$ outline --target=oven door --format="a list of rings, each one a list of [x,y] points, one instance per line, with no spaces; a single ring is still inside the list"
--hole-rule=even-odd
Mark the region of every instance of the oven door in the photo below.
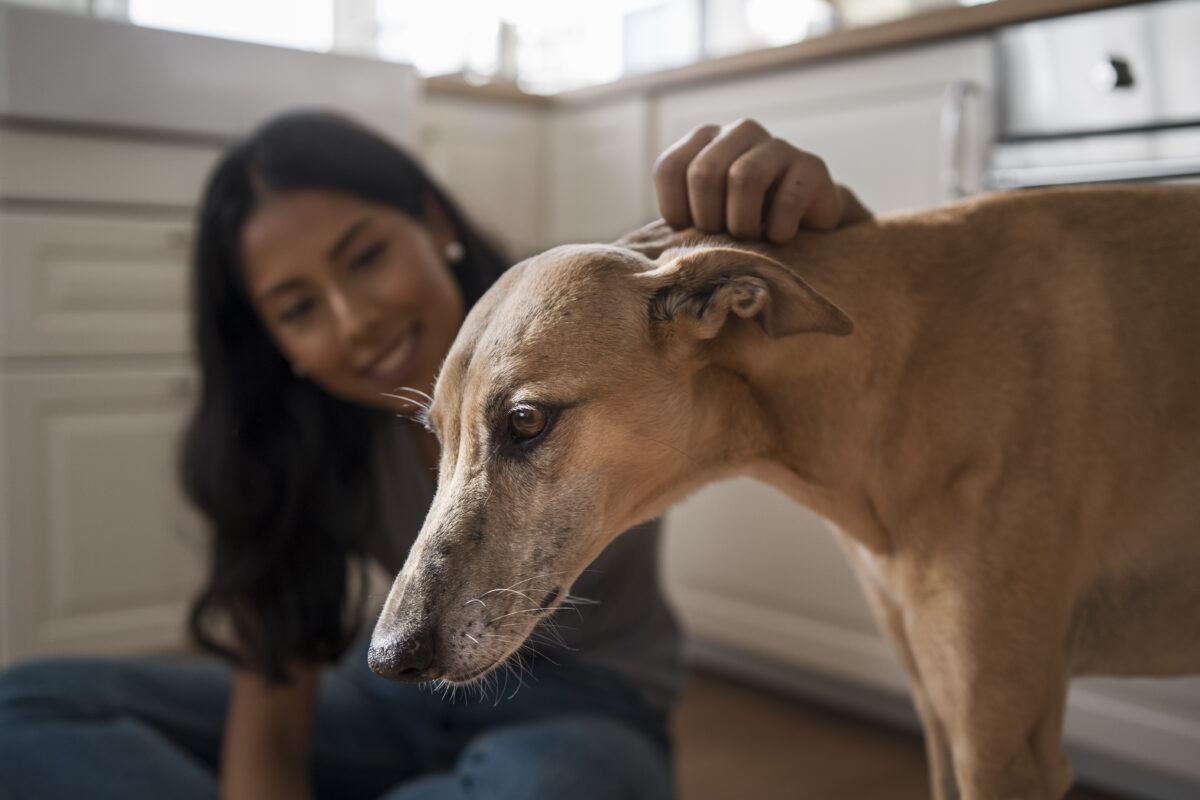
[[[999,138],[991,157],[988,184],[997,188],[1135,181],[1196,181],[1200,176],[1200,45],[1200,0],[1161,0],[1002,28],[997,37],[1000,77],[998,96]]]

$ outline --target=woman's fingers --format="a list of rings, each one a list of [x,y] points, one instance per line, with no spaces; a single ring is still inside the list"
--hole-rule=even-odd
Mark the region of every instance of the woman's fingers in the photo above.
[[[793,235],[807,204],[806,192],[799,191],[802,181],[808,181],[806,174],[813,171],[812,161],[817,159],[800,153],[808,158],[797,164],[795,156],[799,152],[780,139],[768,139],[745,153],[735,161],[729,170],[725,200],[726,208],[725,229],[735,237],[752,240],[762,238],[766,223],[768,236],[771,230],[792,227]]]
[[[661,155],[655,165],[654,176],[662,217],[675,230],[692,226],[709,233],[727,232],[743,240],[765,238],[777,243],[790,241],[800,227],[827,229],[871,215],[849,191],[835,184],[823,160],[774,137],[755,121],[746,119],[721,127],[706,125],[696,128]]]
[[[765,222],[765,238],[774,243],[785,243],[794,238],[800,226],[822,230],[832,229],[838,225],[842,216],[841,198],[824,162],[818,157],[796,150],[795,156],[787,161],[787,168],[773,187],[766,205]]]
[[[661,154],[654,165],[653,174],[661,216],[672,228],[682,229],[694,225],[688,191],[688,168],[699,153],[720,134],[721,128],[716,125],[700,125]]]
[[[747,197],[747,183],[758,180],[757,170],[752,169],[736,175],[731,174],[733,165],[755,147],[772,139],[766,130],[752,120],[743,120],[721,128],[719,135],[701,150],[687,167],[688,196],[694,227],[709,233],[728,231],[727,208],[729,201],[728,193],[732,191],[737,197],[739,206],[753,203]],[[733,186],[729,186],[731,178],[739,182]]]

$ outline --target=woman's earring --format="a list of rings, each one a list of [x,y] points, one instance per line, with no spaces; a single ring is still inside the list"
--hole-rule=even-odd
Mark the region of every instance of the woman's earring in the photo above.
[[[451,241],[445,245],[444,251],[444,255],[448,263],[453,264],[457,264],[462,261],[465,255],[465,249],[461,242],[457,241]]]

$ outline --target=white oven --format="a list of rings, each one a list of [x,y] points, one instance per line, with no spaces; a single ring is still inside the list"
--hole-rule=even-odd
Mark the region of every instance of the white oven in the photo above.
[[[1000,82],[998,140],[991,155],[988,184],[995,189],[1120,181],[1200,181],[1200,0],[1161,0],[1009,27],[999,33]]]

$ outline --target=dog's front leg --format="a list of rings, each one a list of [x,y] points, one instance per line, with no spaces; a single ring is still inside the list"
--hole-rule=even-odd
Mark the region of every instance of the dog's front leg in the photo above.
[[[885,586],[886,578],[882,573],[886,568],[885,564],[848,537],[839,534],[840,540],[879,625],[887,636],[909,676],[912,699],[922,723],[932,798],[936,800],[960,800],[961,796],[956,781],[950,744],[945,725],[931,704],[910,645],[902,610],[889,596]]]
[[[958,787],[963,800],[1060,800],[1072,783],[1071,771],[1060,742],[1067,683],[1063,642],[1064,621],[1056,616],[1053,594],[1033,576],[954,570],[952,562],[946,570],[925,566],[919,590],[906,592],[899,602],[903,609],[903,625],[929,707],[928,716],[942,721],[949,739]]]

